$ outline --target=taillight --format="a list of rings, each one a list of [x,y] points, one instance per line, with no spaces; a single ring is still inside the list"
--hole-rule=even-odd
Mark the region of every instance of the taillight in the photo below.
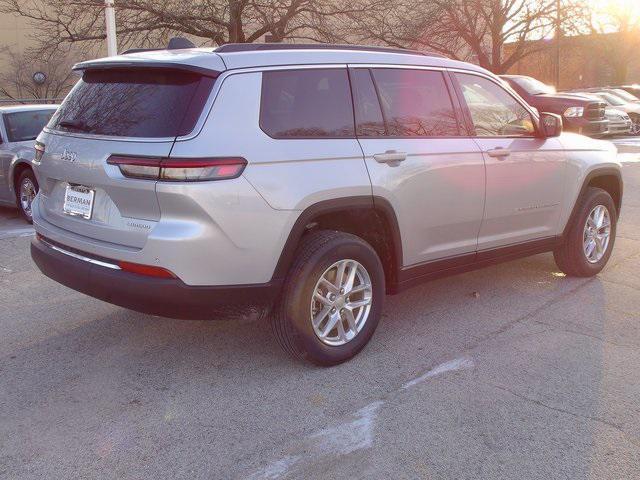
[[[195,181],[216,180],[237,178],[242,172],[247,163],[244,158],[236,157],[229,158],[171,159],[166,159],[161,162],[161,166],[160,179],[170,181]]]
[[[164,181],[184,181],[189,182],[231,179],[239,177],[248,162],[242,157],[194,158],[181,158],[133,157],[114,155],[107,160],[107,164],[117,165],[123,175],[129,178],[150,179]]]
[[[161,158],[149,157],[137,157],[119,156],[113,155],[106,162],[111,165],[117,165],[124,176],[130,178],[151,179],[158,180],[160,173],[160,166]]]
[[[42,158],[45,151],[45,146],[43,143],[36,141],[34,146],[35,152],[34,161],[38,163],[40,163]]]
[[[176,276],[170,271],[160,267],[146,265],[120,261],[118,264],[122,271],[133,273],[141,275],[154,277],[159,278],[176,278]]]

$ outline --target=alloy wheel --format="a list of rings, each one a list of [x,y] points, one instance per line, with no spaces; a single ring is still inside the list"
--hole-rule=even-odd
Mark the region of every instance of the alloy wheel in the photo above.
[[[35,186],[33,182],[30,178],[24,178],[21,183],[19,192],[20,204],[22,209],[26,215],[30,218],[32,217],[32,203],[36,196],[37,192]]]
[[[345,259],[337,262],[330,266],[321,276],[317,282],[313,291],[310,310],[311,320],[315,334],[324,343],[331,346],[341,346],[354,339],[359,332],[363,329],[370,313],[372,301],[372,287],[370,275],[361,263],[351,259]]]
[[[604,205],[597,205],[592,209],[585,222],[583,238],[583,250],[588,262],[593,264],[599,262],[604,256],[609,245],[611,232],[611,219],[609,211]]]

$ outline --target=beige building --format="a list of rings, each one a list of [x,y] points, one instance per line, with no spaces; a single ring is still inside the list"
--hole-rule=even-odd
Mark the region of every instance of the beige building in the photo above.
[[[4,13],[0,13],[0,53],[10,49],[15,52],[19,53],[23,51],[34,43],[32,37],[33,29],[24,18],[11,15]],[[0,63],[0,68],[2,67],[2,63]]]
[[[78,61],[85,59],[86,55],[81,56],[74,53],[72,48],[68,53],[61,54],[54,62],[32,56],[23,56],[30,48],[37,46],[37,29],[32,21],[20,16],[0,13],[0,105],[16,98],[31,99],[36,98],[59,99],[63,97],[75,82],[75,78],[70,79],[71,66]],[[32,79],[35,72],[44,72],[47,78],[45,84],[34,84]]]

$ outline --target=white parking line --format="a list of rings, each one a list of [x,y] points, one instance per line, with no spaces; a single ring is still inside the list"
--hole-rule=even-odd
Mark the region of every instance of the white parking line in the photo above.
[[[31,227],[22,227],[24,228],[19,228],[4,230],[5,231],[0,230],[0,239],[4,239],[11,238],[31,236],[35,234],[35,230]]]
[[[463,357],[439,365],[422,375],[404,384],[402,388],[407,389],[416,385],[430,378],[435,377],[447,372],[452,371],[466,369],[470,369],[474,367],[474,362],[469,358]]]
[[[310,470],[325,462],[336,461],[340,456],[349,454],[356,451],[370,448],[373,444],[375,424],[377,413],[384,401],[376,401],[359,410],[347,421],[334,426],[325,428],[304,438],[290,453],[246,477],[250,480],[272,480],[279,479],[287,475],[294,478],[306,478],[301,472]]]

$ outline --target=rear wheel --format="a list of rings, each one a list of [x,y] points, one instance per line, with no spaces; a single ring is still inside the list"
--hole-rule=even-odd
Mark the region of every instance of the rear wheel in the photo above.
[[[17,202],[17,206],[22,216],[27,222],[32,223],[32,205],[39,188],[38,183],[32,170],[26,168],[20,175],[18,179],[16,191]]]
[[[587,191],[581,203],[571,226],[564,245],[554,252],[554,257],[559,268],[568,275],[580,277],[587,277],[595,275],[601,271],[609,260],[615,240],[617,216],[615,205],[610,195],[602,189],[590,187]]]
[[[375,251],[368,243],[356,236],[336,231],[319,231],[307,235],[298,250],[296,258],[287,278],[279,304],[271,318],[273,331],[280,345],[293,356],[326,366],[339,364],[353,357],[368,343],[378,324],[385,294],[384,273],[382,265]]]

